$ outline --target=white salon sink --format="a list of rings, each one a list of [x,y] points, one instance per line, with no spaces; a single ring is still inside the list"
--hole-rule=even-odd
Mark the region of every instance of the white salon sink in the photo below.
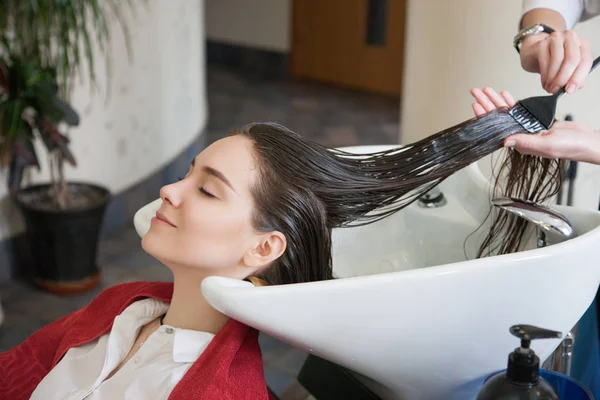
[[[475,164],[446,179],[440,186],[448,204],[439,208],[422,208],[415,203],[398,213],[377,223],[361,227],[334,230],[334,272],[339,279],[330,281],[255,288],[249,284],[220,277],[209,277],[201,284],[204,295],[215,308],[228,315],[292,345],[355,371],[362,381],[384,399],[420,400],[462,400],[474,398],[484,379],[490,374],[506,367],[507,356],[519,343],[509,332],[509,327],[516,324],[529,324],[563,332],[570,331],[593,301],[600,279],[600,213],[568,207],[554,207],[572,222],[578,237],[563,243],[536,250],[534,237],[528,244],[529,250],[507,255],[475,259],[475,252],[485,230],[476,231],[490,209],[488,183]],[[134,220],[139,234],[143,235],[148,228],[150,219],[160,205],[158,200],[139,210]],[[532,346],[543,361],[561,342],[557,340],[537,340]],[[377,151],[395,146],[364,146],[345,149],[356,153]]]

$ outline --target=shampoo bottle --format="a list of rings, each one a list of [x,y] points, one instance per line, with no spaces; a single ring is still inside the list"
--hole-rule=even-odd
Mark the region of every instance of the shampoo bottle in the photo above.
[[[531,341],[535,339],[554,338],[560,338],[562,333],[527,325],[515,325],[509,329],[513,335],[521,339],[521,345],[509,355],[507,370],[492,376],[486,381],[477,397],[477,400],[559,400],[558,396],[550,384],[539,376],[540,362],[539,358],[530,347]]]

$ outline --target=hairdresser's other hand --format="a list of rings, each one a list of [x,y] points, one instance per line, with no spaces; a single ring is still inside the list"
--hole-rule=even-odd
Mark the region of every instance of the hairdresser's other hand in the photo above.
[[[551,34],[541,33],[529,36],[523,41],[520,52],[521,64],[526,71],[540,74],[542,86],[548,93],[555,93],[566,85],[566,93],[573,93],[582,87],[592,65],[592,58],[589,41],[580,39],[573,30],[556,31]]]
[[[511,136],[505,139],[504,143],[505,147],[513,147],[522,154],[527,154],[550,158],[559,158],[600,164],[600,133],[593,130],[579,123],[566,121],[556,121],[550,130],[537,134],[524,133]],[[503,91],[499,94],[489,87],[482,90],[475,88],[470,91],[476,101],[472,106],[476,116],[481,116],[499,107],[511,107],[516,103],[510,93]]]
[[[482,90],[475,88],[471,89],[470,93],[475,98],[475,102],[471,105],[476,116],[481,116],[498,108],[505,107],[512,108],[516,103],[511,94],[506,91],[501,91],[500,94],[488,87],[487,87]]]

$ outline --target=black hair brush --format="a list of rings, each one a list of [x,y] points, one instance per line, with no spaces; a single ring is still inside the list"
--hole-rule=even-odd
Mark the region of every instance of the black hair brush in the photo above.
[[[549,129],[554,124],[558,99],[565,93],[565,87],[555,94],[547,96],[541,96],[528,98],[517,102],[515,106],[509,110],[509,114],[527,131],[531,133],[538,133]],[[593,61],[590,73],[600,62],[600,56]]]

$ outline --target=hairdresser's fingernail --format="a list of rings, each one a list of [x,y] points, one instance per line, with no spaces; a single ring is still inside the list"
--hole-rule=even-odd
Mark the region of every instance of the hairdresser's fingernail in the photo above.
[[[516,141],[511,139],[512,140],[507,140],[505,143],[505,147],[514,147],[516,143]]]
[[[576,88],[576,85],[575,84],[571,84],[567,86],[566,91],[566,92],[570,94],[575,92]]]
[[[552,93],[555,93],[560,90],[560,87],[558,86],[553,86],[551,90]]]

